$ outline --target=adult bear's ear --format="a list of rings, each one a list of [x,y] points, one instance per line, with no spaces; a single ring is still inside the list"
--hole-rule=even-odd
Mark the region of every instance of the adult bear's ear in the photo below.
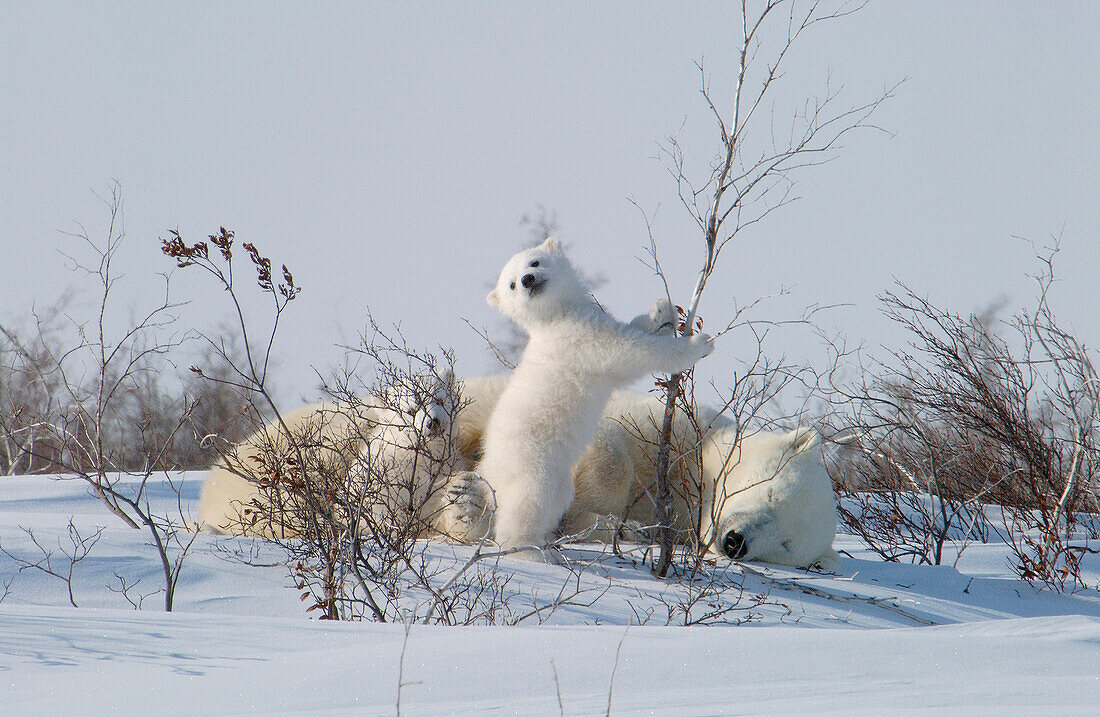
[[[486,297],[487,303],[495,308],[499,308],[500,305],[499,296],[495,288],[494,290],[490,291]]]
[[[547,237],[539,248],[541,248],[551,252],[560,253],[562,252],[559,240],[555,237]]]

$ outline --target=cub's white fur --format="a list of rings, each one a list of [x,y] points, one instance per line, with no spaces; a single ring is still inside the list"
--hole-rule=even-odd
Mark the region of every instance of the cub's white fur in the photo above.
[[[554,238],[536,247],[516,254],[505,265],[487,300],[527,332],[529,340],[521,359],[489,417],[483,436],[482,455],[475,471],[491,490],[495,510],[482,511],[475,501],[456,501],[448,510],[452,519],[447,531],[473,541],[490,532],[501,548],[543,544],[557,526],[573,501],[574,485],[569,471],[594,436],[605,405],[613,391],[651,372],[672,372],[688,369],[714,348],[708,335],[688,337],[654,333],[653,328],[672,321],[672,310],[667,301],[657,303],[651,313],[625,325],[613,319],[593,298]],[[458,478],[459,493],[468,492],[476,480],[469,476]]]

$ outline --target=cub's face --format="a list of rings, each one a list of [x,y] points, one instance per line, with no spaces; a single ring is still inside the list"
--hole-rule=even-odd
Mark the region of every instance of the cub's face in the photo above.
[[[586,297],[588,292],[555,238],[549,238],[538,246],[516,254],[504,265],[495,287],[487,296],[488,303],[519,324],[524,325],[552,318],[561,309]]]
[[[448,371],[438,376],[431,372],[409,376],[398,386],[393,388],[389,402],[391,406],[389,419],[383,421],[378,437],[383,444],[400,448],[423,450],[434,456],[442,451],[450,434],[455,392],[453,375]]]

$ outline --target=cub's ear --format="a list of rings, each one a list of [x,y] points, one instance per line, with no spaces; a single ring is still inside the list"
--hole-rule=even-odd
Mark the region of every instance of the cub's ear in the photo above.
[[[800,454],[813,448],[819,445],[821,439],[820,435],[816,430],[806,427],[800,427],[789,432],[786,436],[791,453],[795,455]]]
[[[548,237],[539,247],[551,252],[560,253],[562,252],[561,246],[559,240],[555,237]]]
[[[499,308],[500,304],[499,296],[495,288],[493,291],[489,292],[486,297],[487,303],[495,308]]]
[[[448,366],[442,370],[439,374],[434,377],[434,384],[432,388],[431,395],[434,400],[448,408],[453,407],[452,399],[457,398],[457,387],[453,369]]]

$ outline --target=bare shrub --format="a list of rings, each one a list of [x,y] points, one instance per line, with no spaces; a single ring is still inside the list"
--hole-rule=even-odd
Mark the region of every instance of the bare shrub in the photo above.
[[[56,472],[62,449],[54,440],[54,434],[46,428],[60,413],[66,398],[63,374],[53,368],[53,358],[64,353],[65,341],[62,320],[70,308],[72,297],[68,295],[44,310],[32,312],[31,326],[0,326],[0,473],[8,475]]]
[[[83,535],[70,518],[67,528],[66,541],[58,537],[56,549],[44,545],[32,530],[25,527],[21,528],[34,546],[37,552],[34,558],[26,558],[8,551],[0,543],[0,552],[9,558],[17,567],[18,574],[30,570],[35,570],[59,580],[66,586],[69,603],[74,607],[78,607],[74,593],[73,582],[76,566],[88,556],[102,535],[104,528],[100,526],[89,535]],[[10,581],[4,588],[10,588]]]
[[[192,404],[184,401],[164,404],[150,376],[159,369],[168,353],[180,346],[182,339],[172,333],[176,307],[169,298],[167,279],[160,299],[116,333],[111,330],[117,274],[114,267],[124,241],[121,191],[116,183],[105,202],[110,216],[102,239],[94,239],[83,229],[74,236],[86,258],[71,258],[73,269],[92,280],[98,289],[92,315],[80,319],[75,311],[65,315],[69,325],[35,316],[35,332],[27,339],[12,330],[3,331],[10,357],[3,370],[8,388],[0,415],[0,437],[11,460],[6,468],[62,474],[60,478],[83,480],[103,504],[127,526],[147,531],[163,570],[164,609],[171,611],[176,583],[193,539],[186,531],[179,482],[167,473],[169,452],[189,420]],[[150,506],[148,491],[152,478],[161,474],[176,497],[176,511],[160,514]]]
[[[209,464],[216,453],[203,447],[203,439],[235,443],[248,434],[249,424],[241,416],[248,401],[190,371],[181,376],[172,358],[189,342],[184,338],[159,336],[175,321],[174,305],[165,302],[100,355],[96,356],[97,331],[88,317],[79,293],[70,291],[53,304],[33,310],[24,322],[0,325],[0,475],[65,472],[72,461],[84,461],[99,449],[120,470],[139,472],[150,466],[156,470],[192,470]],[[119,229],[105,244],[92,241],[84,234],[76,237],[92,249],[90,263],[103,266],[88,268],[89,261],[71,258],[73,270],[83,275],[102,273],[116,282],[111,265],[122,248],[121,216],[114,218]],[[221,342],[221,350],[237,358],[242,351],[231,335]],[[196,362],[208,365],[213,350],[208,346],[199,350]],[[118,186],[109,204],[114,215],[122,212]],[[108,303],[97,296],[98,309],[110,322]],[[70,421],[72,430],[61,436],[56,427]],[[103,364],[106,374],[99,381],[93,364]],[[83,430],[80,425],[96,423],[96,430]],[[94,410],[80,410],[94,401],[99,404]],[[111,291],[100,279],[100,293]]]
[[[996,506],[994,514],[1015,554],[1015,567],[1021,578],[1060,589],[1081,584],[1080,559],[1090,548],[1091,524],[1081,525],[1082,513],[1097,513],[1096,480],[1100,466],[1098,380],[1090,352],[1070,333],[1060,327],[1049,303],[1057,244],[1039,257],[1042,269],[1034,277],[1039,292],[1034,306],[996,325],[1009,333],[1007,338],[980,316],[963,316],[940,308],[905,287],[883,296],[884,312],[910,334],[912,351],[898,351],[867,368],[856,385],[839,389],[845,409],[841,417],[852,450],[835,466],[837,483],[849,493],[841,513],[848,527],[886,558],[939,563],[947,540],[984,539],[993,528],[986,505]]]
[[[446,351],[441,358],[412,350],[398,331],[388,334],[372,323],[373,336],[356,351],[374,367],[374,384],[354,386],[351,375],[343,375],[325,389],[342,406],[364,410],[359,396],[367,395],[372,417],[356,433],[356,450],[338,449],[350,460],[335,465],[326,474],[321,465],[310,471],[306,483],[315,483],[320,474],[326,486],[324,517],[310,526],[294,549],[302,566],[314,565],[310,574],[299,571],[299,587],[328,602],[326,614],[332,617],[368,617],[381,621],[402,620],[401,600],[404,592],[419,590],[430,596],[437,567],[425,554],[423,539],[432,534],[435,522],[448,499],[446,485],[459,462],[452,431],[459,406],[453,381],[453,357]],[[334,582],[326,587],[330,572]]]

